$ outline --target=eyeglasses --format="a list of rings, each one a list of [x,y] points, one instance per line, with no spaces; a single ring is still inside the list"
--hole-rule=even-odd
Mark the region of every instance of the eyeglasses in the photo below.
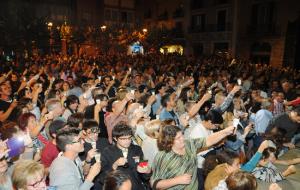
[[[79,138],[77,141],[73,141],[70,143],[74,144],[79,143],[84,143],[85,142],[83,138]]]
[[[43,182],[45,184],[46,177],[45,175],[42,179],[32,184],[26,185],[28,186],[36,188],[39,187]]]
[[[1,162],[7,159],[6,155],[5,157],[4,155],[1,159],[0,157],[0,162]]]
[[[100,129],[95,127],[91,128],[89,133],[96,133],[96,134],[100,133]]]
[[[127,140],[131,140],[132,136],[128,137],[119,137],[118,139],[123,141]]]
[[[222,125],[218,124],[213,124],[212,122],[212,126],[213,125],[217,128],[218,128]]]

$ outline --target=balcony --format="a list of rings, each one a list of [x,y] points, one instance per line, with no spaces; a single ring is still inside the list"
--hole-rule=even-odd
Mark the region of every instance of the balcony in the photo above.
[[[179,18],[183,18],[184,17],[184,13],[183,9],[177,9],[177,10],[173,12],[173,17],[174,19]]]
[[[227,32],[232,31],[232,23],[228,23],[226,24],[222,24],[224,25],[218,24],[206,24],[206,25],[190,27],[188,31],[190,32],[188,33],[196,33],[213,32]]]
[[[281,30],[280,26],[274,23],[268,23],[264,24],[254,25],[249,25],[247,29],[247,34],[252,37],[273,37],[280,36],[281,34]]]
[[[158,21],[164,21],[168,20],[169,17],[168,12],[165,11],[165,12],[161,14],[157,17]]]

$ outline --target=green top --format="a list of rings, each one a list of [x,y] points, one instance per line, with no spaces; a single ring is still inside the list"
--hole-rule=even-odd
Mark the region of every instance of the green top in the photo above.
[[[154,159],[152,166],[153,169],[152,180],[153,181],[173,178],[177,176],[182,175],[186,173],[192,174],[192,179],[190,185],[177,185],[168,189],[173,190],[198,190],[197,171],[197,149],[202,148],[206,146],[206,138],[199,138],[197,139],[185,140],[185,155],[179,155],[173,152],[172,150],[169,152],[162,151],[158,152]]]

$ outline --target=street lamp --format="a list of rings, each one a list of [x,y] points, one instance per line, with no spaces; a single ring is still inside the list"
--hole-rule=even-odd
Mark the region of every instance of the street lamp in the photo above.
[[[48,27],[49,33],[49,38],[50,36],[49,41],[50,54],[51,52],[52,54],[52,47],[54,42],[53,37],[53,30],[52,32],[53,23],[51,22],[47,22],[49,23],[46,23]]]
[[[107,26],[104,25],[100,27],[102,32],[104,32],[106,30]]]
[[[62,52],[65,56],[67,53],[67,45],[69,44],[67,44],[70,39],[71,35],[72,35],[71,26],[68,25],[66,21],[65,21],[63,25],[60,28],[60,32],[62,44]]]
[[[50,22],[47,24],[50,29],[53,25],[53,24],[54,23]]]

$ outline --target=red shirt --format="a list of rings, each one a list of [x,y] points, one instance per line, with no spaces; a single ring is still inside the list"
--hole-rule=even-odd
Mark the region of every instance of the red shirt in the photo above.
[[[292,101],[291,100],[291,105],[294,106],[296,106],[300,104],[300,98],[298,98],[296,99]]]
[[[53,160],[58,156],[59,152],[59,151],[56,146],[56,145],[51,142],[50,142],[46,144],[44,149],[42,151],[41,158],[41,162],[46,168],[50,166]]]

